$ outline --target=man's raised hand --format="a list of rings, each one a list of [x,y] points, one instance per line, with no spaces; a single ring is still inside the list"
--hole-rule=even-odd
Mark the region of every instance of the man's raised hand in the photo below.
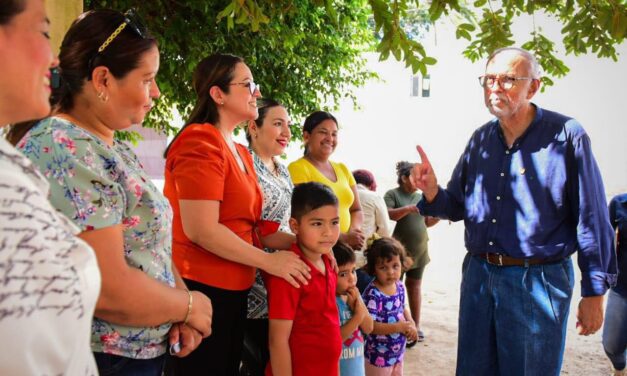
[[[421,161],[420,163],[416,163],[410,174],[410,179],[415,187],[421,190],[423,193],[427,202],[433,201],[438,191],[437,179],[430,162],[426,154],[420,145],[417,145],[416,148],[420,157]]]

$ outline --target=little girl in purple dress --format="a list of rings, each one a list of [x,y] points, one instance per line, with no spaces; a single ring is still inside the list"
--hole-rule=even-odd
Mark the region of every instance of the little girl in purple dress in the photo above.
[[[405,253],[403,246],[396,240],[392,238],[382,238],[374,241],[366,251],[368,272],[376,278],[365,288],[363,295],[364,302],[374,321],[374,328],[371,334],[366,337],[365,354],[366,361],[365,368],[367,376],[398,376],[403,374],[403,357],[407,340],[417,340],[417,330],[409,310],[405,305],[405,290],[403,285],[400,281]]]

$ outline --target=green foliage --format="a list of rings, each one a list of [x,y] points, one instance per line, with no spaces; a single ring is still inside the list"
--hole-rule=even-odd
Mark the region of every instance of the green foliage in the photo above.
[[[513,36],[510,29],[511,25],[511,18],[502,10],[493,11],[489,10],[484,10],[483,16],[479,23],[479,30],[470,44],[463,53],[467,58],[474,62],[489,54],[496,49],[514,44]]]
[[[159,82],[163,95],[157,107],[151,112],[148,125],[171,134],[171,108],[175,106],[185,119],[194,98],[189,85],[193,68],[200,59],[213,52],[228,52],[245,57],[266,97],[276,98],[285,104],[298,124],[298,120],[311,111],[327,105],[333,109],[342,98],[356,99],[351,90],[377,75],[366,70],[362,52],[375,47],[382,61],[392,56],[417,73],[426,74],[429,66],[437,63],[420,42],[422,33],[432,25],[446,18],[456,25],[456,37],[470,42],[462,54],[473,62],[484,58],[496,49],[515,44],[510,27],[516,18],[524,15],[547,14],[563,26],[561,44],[557,45],[542,34],[541,28],[531,24],[531,39],[521,46],[536,53],[544,72],[543,88],[552,85],[554,78],[566,75],[570,69],[557,57],[559,50],[575,55],[593,53],[600,57],[618,59],[615,47],[623,42],[627,33],[627,2],[623,0],[422,0],[188,0],[156,0],[139,3],[135,0],[86,0],[86,8],[103,6],[122,10],[132,6],[138,9],[151,29],[159,37],[162,60]],[[299,126],[294,128],[294,138],[301,138]]]
[[[608,57],[617,62],[617,57],[614,45],[622,42],[627,32],[627,14],[625,1],[578,1],[579,9],[573,9],[573,14],[561,12],[557,13],[559,17],[565,24],[562,30],[564,37],[564,42],[567,52],[577,55],[591,52],[595,53],[600,57]]]
[[[410,67],[414,73],[421,72],[424,76],[427,72],[427,66],[435,64],[437,61],[435,58],[428,56],[424,47],[416,38],[411,38],[408,34],[407,25],[402,22],[410,19],[412,15],[421,14],[417,11],[417,7],[410,7],[407,1],[369,0],[372,10],[375,23],[375,31],[380,34],[380,39],[376,49],[380,55],[380,60],[386,60],[392,54],[396,60],[405,62],[406,67]],[[418,18],[420,24],[428,24],[429,20],[427,19],[422,20]]]
[[[243,57],[251,69],[257,83],[261,85],[263,96],[279,100],[289,109],[294,125],[292,130],[295,138],[301,138],[300,120],[314,110],[322,108],[334,110],[341,99],[347,98],[357,103],[352,89],[377,76],[366,69],[363,52],[370,49],[374,41],[371,30],[368,26],[368,4],[361,0],[329,1],[292,0],[280,1],[224,0],[212,1],[198,0],[192,1],[156,0],[139,3],[135,0],[94,0],[86,2],[85,8],[107,7],[122,10],[135,7],[147,26],[158,39],[161,56],[161,65],[157,79],[162,95],[149,115],[145,125],[170,134],[176,130],[172,128],[172,108],[176,108],[185,120],[194,103],[195,96],[191,87],[192,72],[198,62],[207,55],[217,52],[230,53]],[[329,12],[330,6],[335,12]]]
[[[504,0],[499,3],[486,0],[477,0],[473,4],[475,14],[481,13],[481,17],[476,23],[480,29],[473,35],[463,24],[458,26],[456,36],[471,41],[463,54],[472,61],[476,61],[487,56],[496,49],[514,44],[510,28],[514,18],[526,14],[534,15],[538,13],[544,13],[563,25],[562,33],[563,37],[562,44],[566,53],[575,55],[593,53],[599,57],[612,58],[615,62],[618,58],[615,47],[623,42],[627,31],[627,3],[623,0]],[[558,50],[553,42],[544,36],[541,29],[534,24],[530,40],[521,46],[535,53],[543,70],[543,90],[553,84],[553,78],[565,76],[570,69],[557,57]]]
[[[402,61],[416,73],[426,74],[428,66],[437,63],[436,59],[430,57],[418,38],[414,36],[416,28],[426,28],[445,17],[457,24],[456,37],[468,40],[469,44],[463,54],[473,62],[483,58],[499,48],[515,44],[511,30],[513,19],[523,15],[547,14],[563,25],[562,34],[562,46],[566,53],[575,55],[593,53],[602,58],[618,59],[615,47],[623,42],[627,33],[627,2],[622,0],[484,0],[466,1],[462,0],[368,0],[372,17],[374,31],[378,41],[377,48],[382,61],[392,55],[397,60]],[[557,56],[558,48],[541,33],[541,29],[534,24],[530,40],[524,44],[524,48],[534,51],[537,55],[545,76],[543,89],[553,83],[552,78],[561,77],[568,73],[569,69]],[[339,1],[327,0],[314,0],[312,4],[324,8],[333,20],[337,19]],[[260,5],[274,0],[257,0]],[[231,4],[243,1],[233,0]],[[338,25],[344,23],[340,19]]]
[[[548,39],[538,31],[532,33],[532,40],[524,43],[521,47],[531,52],[535,55],[543,69],[543,73],[541,91],[543,91],[549,86],[553,85],[553,80],[549,77],[563,77],[569,72],[569,68],[560,60],[555,57],[554,43]]]
[[[383,33],[377,49],[381,55],[381,59],[386,59],[390,54],[398,60],[404,60],[415,72],[419,70],[423,74],[431,61],[421,44],[403,35],[403,30],[399,25],[407,16],[407,9],[418,8],[427,3],[430,23],[435,23],[446,17],[457,25],[456,34],[457,39],[467,39],[469,43],[463,54],[473,62],[486,57],[495,50],[515,43],[511,30],[511,25],[515,18],[524,15],[547,14],[563,25],[562,33],[563,37],[562,43],[563,49],[567,54],[579,54],[594,53],[599,57],[618,59],[615,46],[621,44],[627,34],[627,2],[623,0],[477,0],[473,2],[460,0],[368,0],[372,8],[375,30]],[[547,39],[535,25],[532,25],[531,40],[525,43],[523,47],[536,53],[544,72],[543,89],[553,84],[552,78],[561,77],[568,73],[569,69],[557,56],[558,52],[554,42]]]

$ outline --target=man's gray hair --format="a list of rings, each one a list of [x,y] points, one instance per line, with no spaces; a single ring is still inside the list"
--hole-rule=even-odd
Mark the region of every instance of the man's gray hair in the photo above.
[[[531,68],[531,72],[532,78],[536,79],[540,79],[541,73],[541,68],[536,58],[533,54],[526,50],[521,48],[515,47],[504,47],[496,50],[489,56],[486,63],[486,67],[493,59],[497,55],[501,53],[511,51],[516,53],[524,58],[529,62]]]

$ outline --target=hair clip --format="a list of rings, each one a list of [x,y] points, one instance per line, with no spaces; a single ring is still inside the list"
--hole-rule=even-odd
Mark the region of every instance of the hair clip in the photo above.
[[[382,238],[380,235],[375,232],[366,240],[367,247],[370,248],[374,242],[375,241]]]

